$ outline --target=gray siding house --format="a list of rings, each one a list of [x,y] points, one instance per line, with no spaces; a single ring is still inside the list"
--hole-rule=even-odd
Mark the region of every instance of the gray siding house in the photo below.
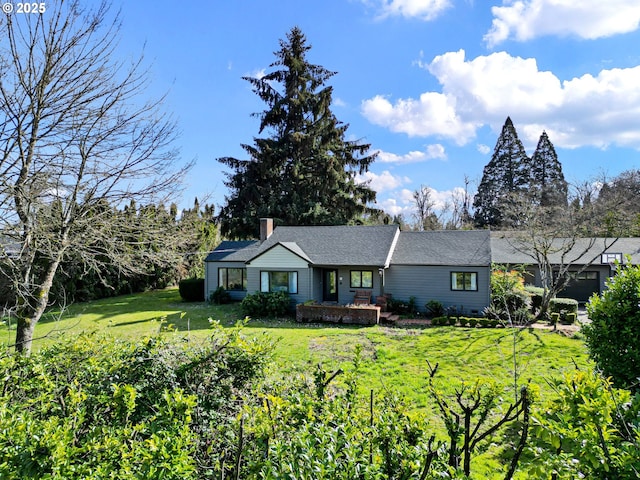
[[[237,300],[252,292],[286,291],[295,304],[310,300],[340,304],[352,304],[357,290],[371,292],[371,302],[375,303],[376,297],[387,293],[403,301],[415,296],[418,309],[424,310],[424,304],[430,300],[438,300],[446,307],[456,307],[470,313],[481,312],[489,303],[489,282],[491,266],[491,243],[488,231],[445,231],[401,232],[397,225],[364,226],[280,226],[274,229],[272,219],[261,219],[261,240],[240,242],[224,241],[205,258],[205,295],[207,299],[220,285]]]

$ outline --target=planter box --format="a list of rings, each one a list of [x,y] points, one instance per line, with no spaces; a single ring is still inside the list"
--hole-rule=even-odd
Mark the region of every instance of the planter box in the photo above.
[[[365,306],[354,307],[326,305],[307,305],[299,304],[296,308],[296,321],[301,322],[326,322],[348,324],[374,325],[379,323],[380,313],[380,307],[371,305]]]

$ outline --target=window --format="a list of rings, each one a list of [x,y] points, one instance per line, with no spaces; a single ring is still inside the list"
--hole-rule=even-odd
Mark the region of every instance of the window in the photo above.
[[[260,279],[261,287],[261,292],[285,292],[290,294],[294,294],[298,293],[298,272],[292,271],[293,272],[275,271],[262,271]]]
[[[350,288],[373,288],[373,271],[350,271]]]
[[[604,264],[612,264],[616,262],[622,263],[623,259],[623,257],[622,253],[603,253],[601,256],[601,263]]]
[[[246,291],[247,287],[247,281],[246,268],[219,268],[219,286],[222,286],[226,290],[241,290]]]
[[[477,272],[451,272],[451,289],[459,291],[478,291],[477,280]]]

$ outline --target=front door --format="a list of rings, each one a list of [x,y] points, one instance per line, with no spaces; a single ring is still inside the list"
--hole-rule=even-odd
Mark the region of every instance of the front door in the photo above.
[[[330,302],[338,302],[338,270],[327,270],[323,270],[323,301]]]

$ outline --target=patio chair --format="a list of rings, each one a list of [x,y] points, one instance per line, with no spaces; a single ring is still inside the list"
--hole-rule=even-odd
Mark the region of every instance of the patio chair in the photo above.
[[[353,303],[355,305],[366,305],[370,304],[371,297],[372,291],[370,290],[356,290],[355,293]]]

